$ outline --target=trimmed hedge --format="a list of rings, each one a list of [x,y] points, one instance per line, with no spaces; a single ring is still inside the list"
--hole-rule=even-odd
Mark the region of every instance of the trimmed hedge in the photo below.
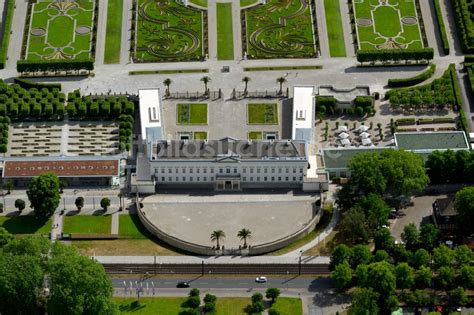
[[[0,69],[4,69],[5,67],[7,57],[10,35],[11,27],[15,4],[15,0],[9,0],[8,2],[7,0],[6,17],[4,24],[3,38],[2,39],[0,51]]]
[[[8,141],[10,120],[8,117],[0,117],[0,153],[6,153],[7,151]]]
[[[17,60],[17,71],[21,73],[22,72],[44,72],[51,71],[49,72],[64,71],[77,71],[84,70],[91,71],[94,69],[94,65],[93,60],[89,59],[90,60],[43,60],[39,61],[21,60]]]
[[[55,89],[61,90],[61,84],[59,83],[43,83],[31,81],[23,78],[14,78],[14,83],[18,84],[23,88],[27,89],[34,88],[40,89],[45,88],[49,91],[53,91]]]
[[[453,88],[457,107],[459,111],[459,114],[458,129],[463,130],[465,133],[468,140],[469,138],[469,132],[467,120],[462,106],[462,99],[460,93],[459,83],[456,74],[455,66],[454,64],[450,64],[449,69],[451,75]]]
[[[465,55],[464,58],[464,63],[474,63],[474,55]]]
[[[443,51],[445,55],[449,55],[450,51],[449,43],[447,35],[444,21],[440,5],[439,0],[434,0],[434,4],[437,18],[437,22],[440,30],[440,36],[442,41]]]
[[[461,43],[462,49],[465,54],[470,53],[474,53],[474,24],[472,19],[471,14],[467,0],[451,0],[455,14],[455,18],[458,35]]]
[[[420,83],[428,79],[435,73],[436,69],[436,66],[437,65],[433,64],[429,66],[427,70],[420,74],[416,76],[410,78],[396,79],[389,79],[388,82],[388,86],[392,88],[403,87],[407,87],[415,85]]]
[[[405,61],[406,63],[411,60],[417,61],[418,62],[424,60],[432,60],[434,57],[434,50],[431,48],[425,48],[421,49],[398,49],[376,50],[357,50],[357,61],[362,63],[367,62],[375,63],[376,62],[387,62],[391,61],[394,62]]]
[[[469,67],[467,71],[468,73],[469,83],[470,81],[470,87],[472,95],[474,95],[474,66],[470,67]]]
[[[355,100],[354,101],[354,105],[356,108],[359,107],[365,108],[369,107],[373,107],[374,103],[374,98],[371,96],[356,96]]]

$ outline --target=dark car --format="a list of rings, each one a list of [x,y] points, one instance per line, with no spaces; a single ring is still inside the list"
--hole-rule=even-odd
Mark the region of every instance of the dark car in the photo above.
[[[176,286],[178,288],[189,288],[190,286],[191,285],[187,282],[178,282]]]

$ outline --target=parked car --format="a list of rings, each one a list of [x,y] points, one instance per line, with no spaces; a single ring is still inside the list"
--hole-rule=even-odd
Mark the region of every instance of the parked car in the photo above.
[[[189,288],[190,286],[191,285],[187,282],[178,282],[176,286],[178,288]]]
[[[260,283],[265,283],[267,282],[267,278],[264,276],[260,276],[256,278],[255,281],[255,282]]]

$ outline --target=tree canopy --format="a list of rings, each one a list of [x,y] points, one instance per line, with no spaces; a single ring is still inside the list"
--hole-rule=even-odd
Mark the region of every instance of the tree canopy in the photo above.
[[[52,216],[52,215],[56,210],[59,205],[60,200],[59,185],[59,179],[55,174],[51,173],[47,173],[39,175],[32,180],[27,191],[27,194],[35,214],[37,218],[45,220]]]
[[[456,193],[455,204],[455,208],[458,213],[457,220],[458,218],[458,225],[460,229],[464,234],[468,235],[473,233],[474,229],[474,186],[469,186],[471,187],[466,187]]]

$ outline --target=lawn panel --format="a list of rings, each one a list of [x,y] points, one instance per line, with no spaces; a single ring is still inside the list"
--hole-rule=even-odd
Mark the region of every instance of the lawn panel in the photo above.
[[[273,304],[271,308],[276,310],[282,315],[299,315],[303,314],[302,309],[302,303],[301,299],[297,298],[279,297],[274,304]]]
[[[233,35],[232,22],[232,3],[216,3],[217,26],[218,48],[218,60],[230,60],[234,59]]]
[[[248,104],[247,106],[248,124],[278,124],[278,111],[276,103],[263,103],[261,104]]]
[[[10,217],[0,216],[0,226],[6,229],[9,233],[16,234],[46,234],[50,233],[51,229],[52,221],[51,219],[44,221],[36,219],[35,217],[30,215],[26,216],[22,216]]]
[[[207,104],[203,103],[193,103],[189,104],[177,104],[177,124],[186,124],[190,125],[199,124],[207,124],[208,108]]]
[[[64,227],[63,229],[64,233],[73,234],[111,234],[111,215],[105,216],[83,215],[77,215],[75,216],[64,216]]]
[[[346,57],[346,52],[345,48],[344,35],[339,1],[335,0],[324,0],[325,13],[329,44],[330,52],[330,57]]]
[[[142,297],[140,300],[140,305],[136,306],[132,305],[133,302],[137,302],[135,298],[113,298],[114,302],[118,304],[119,308],[120,314],[124,315],[128,314],[139,315],[175,315],[180,313],[182,309],[181,306],[186,299],[185,297],[166,297],[146,298]]]
[[[122,24],[123,0],[109,0],[108,3],[107,16],[106,37],[104,59],[104,63],[109,64],[116,63],[120,63],[120,50],[121,46]]]

